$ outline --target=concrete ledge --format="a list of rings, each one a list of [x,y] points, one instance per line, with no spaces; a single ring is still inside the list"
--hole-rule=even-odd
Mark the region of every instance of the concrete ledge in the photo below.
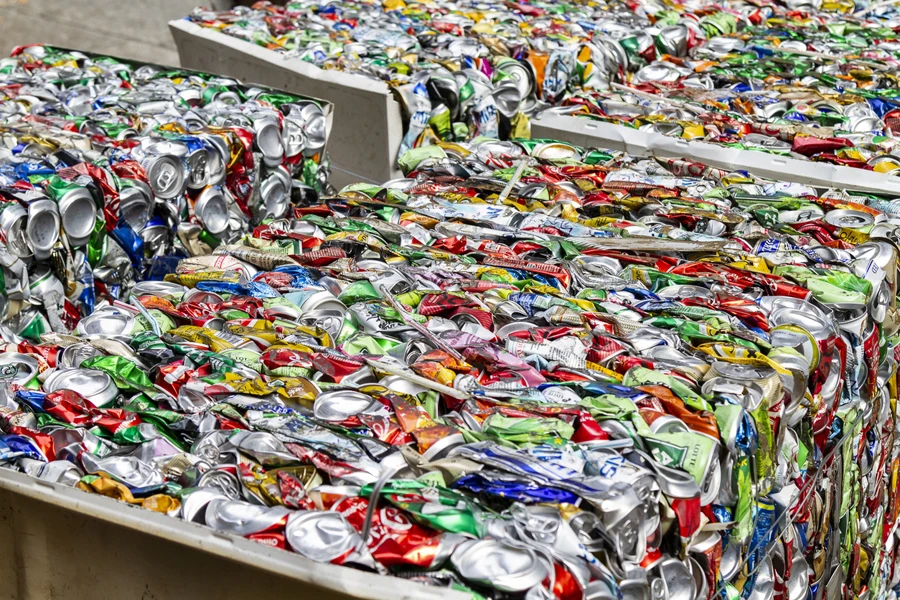
[[[193,599],[242,600],[253,598],[308,598],[318,600],[347,600],[355,598],[378,600],[468,600],[467,594],[329,564],[316,563],[293,553],[283,551],[96,495],[39,480],[0,467],[0,600],[121,600],[126,599],[181,600]]]

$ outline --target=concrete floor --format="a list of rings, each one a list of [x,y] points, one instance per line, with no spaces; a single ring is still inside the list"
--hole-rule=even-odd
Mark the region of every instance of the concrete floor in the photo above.
[[[6,55],[14,46],[32,43],[43,43],[103,53],[150,62],[173,65],[178,65],[178,56],[167,26],[169,20],[185,16],[198,4],[211,5],[211,0],[0,0],[0,55]]]

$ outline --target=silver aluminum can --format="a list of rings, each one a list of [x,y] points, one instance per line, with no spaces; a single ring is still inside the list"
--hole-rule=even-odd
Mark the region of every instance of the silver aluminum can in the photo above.
[[[99,458],[89,452],[82,452],[81,461],[86,471],[91,474],[104,473],[132,488],[145,487],[160,485],[164,482],[162,474],[155,468],[149,464],[133,456],[111,456]]]
[[[267,166],[273,167],[280,164],[285,152],[285,146],[280,127],[277,121],[272,117],[258,117],[253,123],[253,128],[255,132],[254,144],[256,148],[263,155],[263,160]]]
[[[381,412],[382,404],[367,394],[347,389],[336,389],[321,393],[316,399],[313,408],[314,417],[327,422],[342,422],[353,416],[365,413],[369,414]]]
[[[143,158],[140,162],[145,171],[150,187],[155,195],[164,199],[173,199],[183,192],[186,175],[186,170],[184,165],[178,157],[170,154],[152,154]]]
[[[30,247],[27,232],[28,211],[20,204],[11,202],[5,205],[0,210],[0,242],[4,243],[11,254],[21,258],[30,257],[33,253]]]
[[[94,406],[101,407],[107,406],[113,402],[118,395],[119,391],[112,379],[106,372],[94,369],[74,368],[60,368],[51,373],[44,382],[43,389],[48,392],[53,392],[63,390],[71,390],[79,393]]]
[[[119,195],[120,215],[134,231],[140,232],[149,220],[152,207],[152,193],[149,186],[144,182],[136,180],[121,180],[128,181],[129,185],[123,185]]]
[[[78,334],[86,336],[96,335],[107,336],[130,336],[135,326],[135,317],[130,313],[111,306],[105,306],[97,310],[87,317],[83,318],[77,325],[76,330]]]
[[[94,200],[89,190],[83,187],[68,189],[57,201],[62,227],[71,246],[76,247],[85,246],[93,231],[97,213],[97,208]]]
[[[17,384],[24,385],[36,377],[39,371],[39,362],[32,356],[14,352],[5,352],[0,354],[0,380]]]
[[[524,545],[516,544],[509,540],[484,539],[467,541],[459,545],[451,556],[451,562],[457,572],[464,579],[480,585],[511,593],[523,592],[536,586],[550,574],[549,567],[534,550]]]
[[[216,187],[210,186],[202,191],[195,201],[193,209],[196,216],[206,230],[211,234],[215,236],[223,233],[227,230],[229,222],[228,202],[222,190]]]
[[[237,535],[244,536],[262,532],[277,527],[284,522],[292,511],[282,506],[267,507],[236,500],[216,499],[210,500],[206,507],[205,523],[217,531]]]
[[[28,222],[26,228],[26,233],[35,257],[39,259],[47,258],[58,239],[61,222],[58,205],[50,199],[41,199],[31,202],[28,206]]]
[[[352,551],[360,545],[362,540],[359,534],[339,512],[299,511],[292,511],[286,525],[285,532],[286,542],[295,552],[318,562],[329,562],[339,558]]]
[[[260,203],[256,210],[261,219],[282,217],[287,212],[291,198],[291,176],[284,167],[279,165],[268,173],[259,186]]]

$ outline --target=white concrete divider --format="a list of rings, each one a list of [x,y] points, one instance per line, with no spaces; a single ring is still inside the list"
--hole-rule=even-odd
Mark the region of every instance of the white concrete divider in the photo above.
[[[582,117],[545,112],[532,122],[532,137],[556,139],[583,146],[625,151],[633,155],[665,159],[683,158],[697,161],[713,167],[730,171],[747,171],[754,175],[780,181],[801,183],[820,188],[837,188],[866,193],[900,196],[900,177],[857,168],[803,160],[757,151],[733,148],[710,143],[673,138],[654,132],[647,132],[615,124]]]

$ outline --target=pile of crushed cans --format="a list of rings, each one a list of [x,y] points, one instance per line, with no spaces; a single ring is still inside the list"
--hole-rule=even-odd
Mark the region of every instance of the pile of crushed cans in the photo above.
[[[408,149],[398,160],[406,176],[380,185],[356,184],[335,192],[327,186],[326,107],[310,100],[199,74],[30,45],[0,63],[0,196],[0,260],[5,290],[0,321],[0,466],[327,562],[468,592],[474,598],[549,600],[819,600],[893,598],[900,579],[898,536],[900,444],[894,444],[900,321],[897,311],[898,200],[760,179],[679,159],[663,161],[544,140],[440,142]]]
[[[900,130],[898,15],[894,3],[812,2],[761,3],[744,0],[684,2],[595,0],[588,2],[513,2],[461,0],[433,2],[350,0],[324,3],[313,0],[298,0],[281,7],[264,2],[220,12],[198,9],[189,17],[193,22],[301,59],[325,69],[337,69],[377,78],[389,83],[404,106],[408,123],[401,149],[484,136],[513,138],[527,130],[529,118],[546,111],[580,115],[666,135],[889,173],[900,171],[895,133]]]
[[[29,46],[3,63],[2,262],[6,286],[0,360],[0,465],[31,475],[327,562],[469,592],[473,598],[548,600],[820,600],[888,598],[900,580],[896,535],[900,446],[894,443],[898,333],[896,294],[898,223],[888,214],[895,201],[724,172],[679,159],[662,162],[542,140],[442,142],[409,150],[399,159],[406,176],[380,185],[354,184],[334,193],[321,185],[323,132],[312,104],[200,76]],[[281,188],[274,201],[263,191],[277,172]]]
[[[571,108],[555,108],[553,112],[576,112],[597,119],[686,139],[699,139],[732,147],[750,149],[888,173],[900,170],[896,136],[900,129],[900,90],[896,73],[899,53],[897,10],[877,19],[873,15],[890,7],[867,12],[872,18],[817,13],[813,6],[761,6],[734,2],[725,7],[695,3],[687,10],[659,10],[653,16],[657,58],[625,79],[626,85],[611,84],[611,91],[576,93],[561,103]],[[705,41],[684,32],[703,31]]]
[[[61,329],[72,330],[80,318],[91,314],[99,297],[122,298],[136,281],[158,271],[165,273],[184,257],[209,254],[214,247],[236,240],[257,221],[286,215],[293,198],[316,196],[327,185],[328,165],[324,153],[329,105],[272,90],[246,87],[233,80],[164,67],[132,64],[108,57],[92,56],[37,45],[19,48],[0,62],[0,243],[0,331],[7,337],[36,335]]]

